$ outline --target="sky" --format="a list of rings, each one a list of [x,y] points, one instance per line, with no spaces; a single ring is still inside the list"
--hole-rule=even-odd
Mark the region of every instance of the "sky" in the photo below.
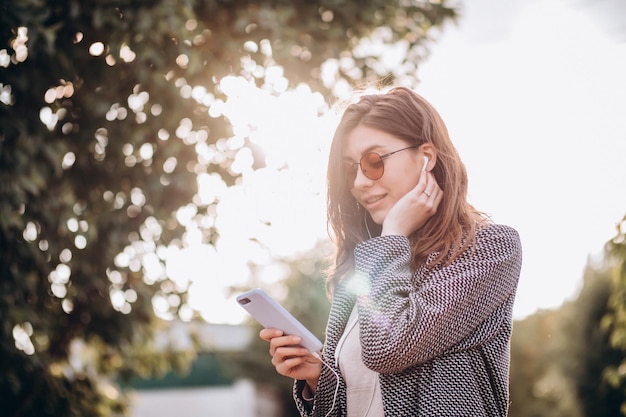
[[[626,3],[620,0],[599,2],[589,6],[584,1],[564,0],[520,1],[466,0],[458,26],[448,26],[433,47],[431,55],[419,72],[421,83],[418,91],[432,102],[446,121],[452,138],[466,164],[470,181],[470,199],[476,207],[492,215],[494,220],[515,227],[520,233],[524,251],[523,267],[515,307],[515,316],[521,318],[539,309],[558,307],[562,302],[575,296],[580,288],[585,265],[602,251],[604,244],[616,234],[616,226],[626,212],[626,28],[610,18],[612,10],[620,21],[626,14]],[[613,10],[597,8],[602,3]]]
[[[626,1],[606,0],[601,3],[582,0],[465,0],[457,25],[447,25],[431,48],[431,55],[418,71],[420,82],[417,90],[439,110],[468,170],[470,201],[496,221],[516,227],[522,239],[524,259],[513,316],[519,320],[540,309],[555,308],[578,293],[586,263],[600,254],[604,244],[616,234],[616,226],[626,212],[626,28],[610,16],[626,16]],[[201,311],[206,320],[216,323],[238,323],[247,316],[228,291],[229,285],[272,287],[271,294],[281,299],[280,281],[288,272],[272,258],[307,252],[318,240],[328,238],[325,220],[325,167],[334,119],[317,118],[318,110],[324,106],[324,99],[302,85],[291,92],[280,68],[271,68],[267,78],[275,88],[287,90],[278,97],[250,86],[243,78],[229,77],[220,84],[230,99],[212,106],[210,114],[228,116],[236,131],[228,146],[235,146],[246,136],[267,152],[266,169],[251,170],[252,155],[243,147],[233,165],[242,172],[242,184],[227,188],[217,176],[203,175],[198,178],[199,196],[203,202],[218,201],[216,225],[221,235],[215,247],[201,244],[202,234],[193,222],[193,207],[179,210],[179,220],[189,228],[185,237],[188,247],[182,251],[172,248],[168,260],[168,274],[182,285],[191,283],[189,306]],[[249,261],[253,261],[258,279],[252,282]],[[162,299],[154,308],[167,310],[167,301]]]

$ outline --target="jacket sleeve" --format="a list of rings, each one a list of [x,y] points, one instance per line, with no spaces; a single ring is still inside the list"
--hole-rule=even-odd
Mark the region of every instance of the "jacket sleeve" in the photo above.
[[[398,372],[413,365],[425,362],[437,356],[474,344],[479,344],[494,336],[511,316],[502,306],[512,306],[521,267],[521,245],[517,231],[507,226],[491,225],[477,231],[476,242],[448,266],[431,268],[424,266],[411,274],[409,266],[411,252],[408,239],[402,236],[383,236],[363,242],[355,249],[356,276],[352,279],[357,297],[363,359],[366,366],[379,373]]]
[[[294,384],[292,390],[293,397],[295,402],[296,406],[301,417],[307,417],[312,415],[312,404],[304,400],[303,396],[303,392],[306,382],[302,380],[294,380]]]

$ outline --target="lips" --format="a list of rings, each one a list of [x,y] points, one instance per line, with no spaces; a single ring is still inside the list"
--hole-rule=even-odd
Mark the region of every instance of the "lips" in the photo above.
[[[379,201],[385,197],[385,195],[380,195],[376,196],[373,196],[366,198],[362,200],[364,205],[370,205],[374,204]]]

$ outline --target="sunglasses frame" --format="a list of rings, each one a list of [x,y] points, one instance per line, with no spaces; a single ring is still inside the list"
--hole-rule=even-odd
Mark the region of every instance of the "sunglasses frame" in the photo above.
[[[381,155],[376,152],[370,152],[364,153],[361,157],[358,162],[347,164],[350,166],[350,170],[348,173],[349,184],[353,185],[357,175],[357,165],[365,177],[371,180],[378,180],[383,177],[384,173],[384,159],[395,154],[408,149],[418,148],[421,145],[413,145],[391,152]],[[376,155],[380,161],[375,163],[381,163],[381,171],[380,176],[376,177],[372,177],[367,174],[362,165],[364,159],[369,155]],[[373,164],[369,164],[370,166]]]

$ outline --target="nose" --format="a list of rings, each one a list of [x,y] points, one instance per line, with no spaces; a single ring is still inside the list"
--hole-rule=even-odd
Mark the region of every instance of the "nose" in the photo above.
[[[358,165],[356,170],[356,174],[354,180],[353,187],[356,188],[363,188],[369,186],[374,181],[370,179],[363,173],[361,166],[362,165]]]

